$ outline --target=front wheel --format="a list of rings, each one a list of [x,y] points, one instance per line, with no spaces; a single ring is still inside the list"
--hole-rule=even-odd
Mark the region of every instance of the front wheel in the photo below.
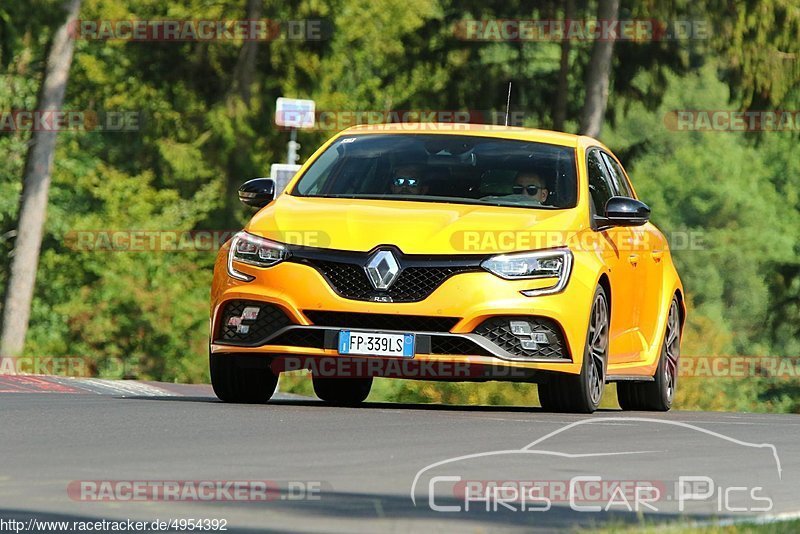
[[[213,390],[219,399],[225,402],[254,404],[267,402],[275,392],[278,382],[278,375],[274,374],[269,366],[269,360],[262,356],[254,356],[231,354],[210,354],[210,373]]]
[[[312,378],[314,391],[321,400],[334,405],[350,406],[362,403],[369,395],[373,381],[373,377],[345,378],[326,378],[314,376]]]
[[[602,286],[598,286],[595,292],[591,312],[581,371],[579,375],[554,375],[549,382],[540,384],[538,388],[541,407],[546,410],[559,412],[592,413],[598,408],[604,392],[607,363],[610,316],[607,296]]]
[[[617,383],[617,394],[620,407],[624,410],[651,411],[667,411],[671,408],[676,390],[681,331],[680,319],[677,299],[673,298],[669,311],[664,339],[657,369],[652,382]]]

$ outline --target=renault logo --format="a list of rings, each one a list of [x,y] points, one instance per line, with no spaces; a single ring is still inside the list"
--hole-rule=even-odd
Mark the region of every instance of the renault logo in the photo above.
[[[373,255],[365,266],[365,270],[370,281],[374,288],[380,290],[385,290],[389,288],[395,280],[400,272],[400,268],[392,252],[387,250],[382,250]]]

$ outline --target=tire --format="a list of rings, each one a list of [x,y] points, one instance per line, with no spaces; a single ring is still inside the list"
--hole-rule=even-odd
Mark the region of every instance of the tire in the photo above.
[[[213,389],[218,398],[224,402],[253,404],[266,403],[271,398],[275,391],[278,383],[278,375],[274,374],[269,366],[269,359],[262,356],[253,356],[230,354],[211,354],[210,359],[210,372]]]
[[[604,289],[598,285],[593,298],[581,372],[577,375],[558,374],[553,376],[548,382],[538,386],[541,407],[547,411],[579,413],[593,413],[598,407],[603,395],[607,367],[610,314],[607,297]]]
[[[658,365],[653,381],[645,382],[621,382],[617,384],[617,394],[620,407],[624,410],[647,411],[668,411],[672,405],[677,385],[677,375],[680,352],[681,327],[677,299],[673,298],[669,310],[666,329]]]
[[[368,397],[373,383],[373,377],[346,378],[323,378],[313,375],[312,380],[315,393],[320,399],[330,404],[345,406],[351,406],[360,404]]]

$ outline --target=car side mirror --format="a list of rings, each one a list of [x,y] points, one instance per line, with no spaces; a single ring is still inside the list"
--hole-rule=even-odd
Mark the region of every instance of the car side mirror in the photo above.
[[[648,222],[650,217],[650,208],[644,203],[638,200],[632,198],[619,196],[614,196],[607,201],[605,207],[605,217],[611,225],[618,226],[641,226]]]
[[[275,196],[275,181],[270,178],[255,178],[244,183],[238,190],[239,199],[245,206],[257,208],[262,208],[274,200]]]

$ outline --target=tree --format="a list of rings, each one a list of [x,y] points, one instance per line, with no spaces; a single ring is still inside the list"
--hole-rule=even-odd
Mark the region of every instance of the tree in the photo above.
[[[569,59],[571,48],[571,40],[568,33],[566,31],[561,44],[561,53],[556,97],[553,108],[553,129],[559,131],[563,131],[567,113],[567,98],[569,91],[569,79],[570,63]],[[575,17],[575,0],[565,0],[565,6],[564,13],[566,24],[570,24]]]
[[[580,130],[582,134],[596,138],[600,133],[608,99],[613,48],[615,37],[610,31],[608,35],[601,35],[594,43],[586,77],[586,96],[580,122]],[[609,27],[613,27],[618,18],[619,0],[599,0],[598,9],[598,22],[601,26],[607,23]]]
[[[235,148],[228,153],[226,184],[224,195],[224,204],[223,227],[231,229],[238,227],[238,216],[241,209],[236,192],[241,183],[255,176],[248,176],[247,172],[252,172],[252,162],[246,155],[255,135],[247,121],[252,115],[252,88],[256,71],[259,41],[250,39],[242,44],[232,76],[231,88],[225,99],[225,107],[236,132]],[[261,18],[262,0],[248,0],[246,20],[257,20]]]
[[[46,214],[50,181],[55,151],[57,131],[34,131],[26,161],[14,253],[4,301],[2,328],[0,336],[0,355],[16,356],[23,350],[28,326]],[[67,13],[66,19],[56,32],[48,57],[46,69],[38,100],[38,110],[57,110],[62,107],[74,48],[74,39],[71,33],[79,13],[81,0],[70,0],[65,6]]]
[[[797,90],[800,79],[800,41],[797,37],[800,30],[800,12],[796,0],[754,0],[746,2],[734,2],[730,0],[716,0],[707,7],[709,12],[714,13],[711,43],[725,60],[722,76],[731,89],[732,99],[746,109],[781,109],[795,109],[800,97]]]

